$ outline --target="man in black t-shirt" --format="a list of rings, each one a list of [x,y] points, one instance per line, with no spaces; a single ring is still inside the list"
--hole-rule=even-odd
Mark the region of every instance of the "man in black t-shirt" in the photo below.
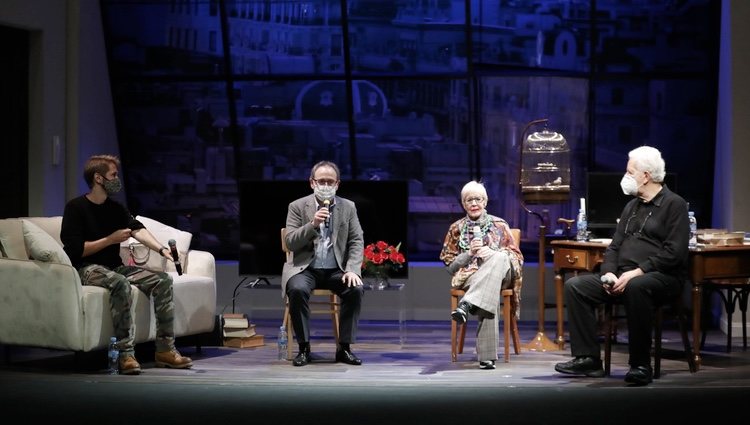
[[[188,357],[181,356],[174,346],[174,325],[173,279],[168,273],[154,272],[140,267],[123,265],[119,252],[121,243],[132,237],[173,262],[170,250],[159,243],[143,224],[134,218],[125,206],[108,196],[121,190],[121,184],[118,174],[119,158],[109,155],[96,155],[88,159],[85,165],[83,176],[90,189],[88,193],[71,200],[65,206],[60,236],[67,254],[80,276],[82,284],[102,287],[110,291],[110,310],[119,354],[119,371],[123,374],[138,374],[142,370],[134,355],[134,328],[131,313],[132,297],[131,284],[153,298],[156,321],[156,346],[155,363],[157,367],[188,368],[192,366],[192,360]]]

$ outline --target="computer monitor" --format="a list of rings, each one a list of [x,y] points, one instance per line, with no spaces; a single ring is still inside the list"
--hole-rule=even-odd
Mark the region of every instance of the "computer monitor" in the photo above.
[[[624,194],[620,187],[620,182],[624,174],[623,172],[587,172],[587,192],[586,196],[588,229],[592,232],[593,237],[611,237],[616,228],[617,221],[624,207],[632,197]],[[667,173],[664,180],[669,189],[676,192],[676,183],[677,177],[675,173]]]
[[[289,202],[312,193],[308,180],[276,181],[242,179],[239,184],[240,218],[240,241],[239,274],[246,276],[271,276],[280,275],[285,258],[281,248],[280,229],[286,225],[286,219]],[[401,243],[400,251],[407,255],[408,181],[371,181],[342,181],[336,194],[355,202],[363,232],[365,245],[382,240],[394,245]],[[389,276],[396,278],[408,278],[408,264]]]

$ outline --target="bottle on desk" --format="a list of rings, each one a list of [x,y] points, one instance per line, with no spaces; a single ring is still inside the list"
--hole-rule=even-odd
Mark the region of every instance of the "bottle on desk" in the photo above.
[[[586,214],[583,209],[579,209],[579,212],[577,218],[577,228],[576,241],[585,241],[588,239],[587,220]]]
[[[688,211],[690,229],[689,238],[689,248],[692,249],[697,247],[697,219],[696,219],[693,211]]]

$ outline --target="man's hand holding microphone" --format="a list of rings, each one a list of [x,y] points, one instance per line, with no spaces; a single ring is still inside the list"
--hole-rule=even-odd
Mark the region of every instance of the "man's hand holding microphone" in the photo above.
[[[330,200],[324,200],[322,205],[316,212],[313,218],[312,225],[317,228],[321,225],[320,224],[325,222],[327,227],[328,226],[330,214]]]
[[[610,295],[615,295],[613,287],[617,280],[614,274],[610,273],[601,276],[600,278],[603,287],[606,292]]]

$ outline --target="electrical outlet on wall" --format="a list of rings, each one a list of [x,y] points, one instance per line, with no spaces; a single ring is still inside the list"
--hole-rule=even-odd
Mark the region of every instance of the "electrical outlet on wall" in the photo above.
[[[52,138],[52,165],[59,165],[60,161],[60,155],[61,145],[60,136],[55,134]]]

